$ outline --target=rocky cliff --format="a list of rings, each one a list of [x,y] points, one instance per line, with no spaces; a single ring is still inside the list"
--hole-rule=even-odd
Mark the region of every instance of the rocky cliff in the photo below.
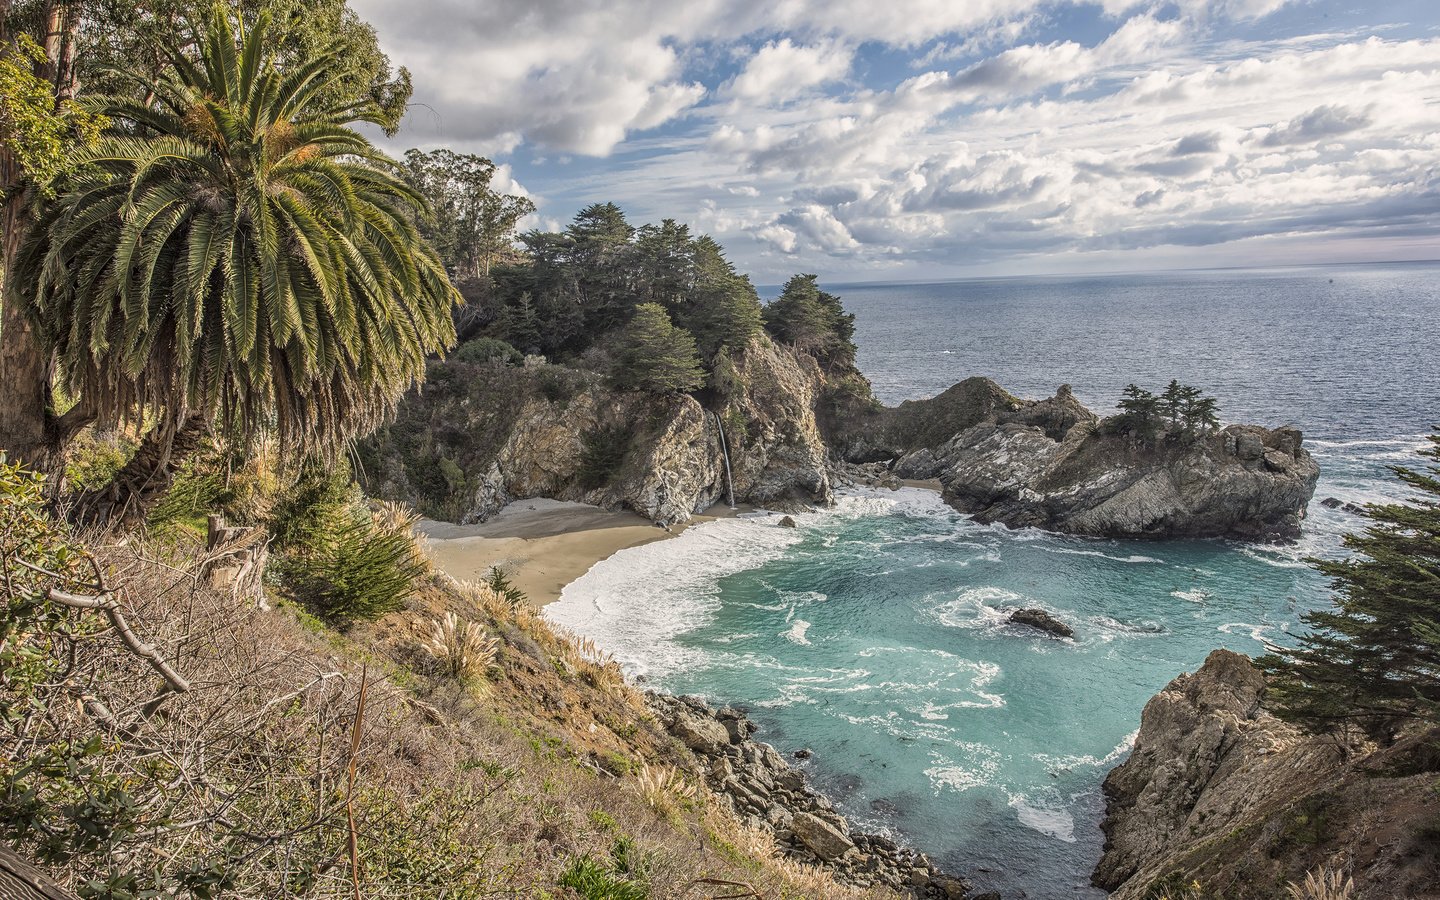
[[[1326,870],[1354,879],[1356,899],[1440,897],[1440,796],[1436,792],[1440,758],[1436,733],[1414,735],[1383,751],[1310,736],[1273,717],[1263,706],[1265,678],[1246,656],[1217,649],[1197,672],[1178,677],[1147,703],[1133,753],[1106,778],[1105,853],[1092,879],[1120,900],[1142,900],[1182,886],[1194,897],[1233,900],[1284,897],[1288,883],[1301,883],[1308,874]]]
[[[732,358],[724,391],[710,398],[711,410],[689,395],[656,395],[612,390],[600,376],[567,367],[543,365],[522,369],[495,364],[436,363],[424,393],[405,402],[398,421],[380,432],[364,449],[367,486],[374,495],[410,499],[429,515],[464,522],[481,522],[514,500],[543,497],[628,509],[665,524],[681,521],[728,497],[721,433],[730,451],[735,501],[781,510],[832,501],[825,446],[816,423],[815,408],[821,377],[812,359],[760,339]]]
[[[1107,537],[1231,537],[1254,541],[1296,537],[1318,477],[1318,467],[1303,447],[1299,430],[1238,425],[1201,435],[1163,434],[1145,443],[1119,431],[1116,419],[1099,420],[1063,385],[1054,397],[1038,401],[1018,400],[987,379],[973,377],[930,400],[907,403],[852,424],[844,439],[847,452],[857,461],[892,455],[895,474],[909,478],[940,478],[948,502],[982,522]]]

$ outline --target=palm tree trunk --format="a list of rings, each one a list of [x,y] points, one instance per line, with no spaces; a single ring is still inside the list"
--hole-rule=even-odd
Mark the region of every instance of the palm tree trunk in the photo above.
[[[81,494],[71,506],[69,517],[76,525],[100,527],[133,524],[141,520],[159,497],[171,486],[175,474],[184,462],[201,449],[211,436],[209,421],[205,415],[193,414],[179,424],[159,424],[148,432],[134,455],[107,486]]]
[[[32,188],[14,153],[0,144],[0,253],[0,338],[0,449],[13,461],[18,460],[43,472],[57,467],[61,449],[91,417],[85,410],[57,419],[52,414],[52,359],[38,343],[33,329],[14,295],[12,269],[27,227],[26,209],[31,200]],[[44,15],[46,59],[36,65],[34,74],[53,83],[57,107],[74,95],[73,60],[78,19],[72,5],[60,0],[48,4]],[[8,22],[13,0],[0,0],[0,53],[10,52]]]
[[[28,192],[16,184],[14,190],[7,190],[0,215],[0,239],[3,243],[4,293],[0,300],[0,450],[5,450],[12,461],[19,459],[39,468],[47,468],[46,419],[50,397],[50,364],[47,355],[42,352],[30,323],[12,294],[11,267],[25,230],[24,210]],[[0,148],[0,191],[14,184],[7,170],[15,165],[10,153]]]

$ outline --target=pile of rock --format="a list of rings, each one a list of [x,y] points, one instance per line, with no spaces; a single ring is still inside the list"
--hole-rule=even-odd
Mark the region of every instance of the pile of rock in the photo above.
[[[829,868],[840,882],[862,887],[883,886],[916,897],[955,900],[968,896],[966,882],[941,872],[924,853],[900,846],[884,836],[853,832],[828,799],[806,785],[803,774],[792,768],[772,746],[751,739],[758,727],[741,712],[728,706],[717,711],[698,699],[649,693],[646,700],[662,725],[697,757],[709,788],[728,800],[743,821],[773,833],[779,846],[792,858]]]

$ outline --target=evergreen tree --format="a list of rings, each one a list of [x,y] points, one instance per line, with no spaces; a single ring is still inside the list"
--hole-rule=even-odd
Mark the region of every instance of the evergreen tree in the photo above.
[[[1348,535],[1344,544],[1358,555],[1342,561],[1313,561],[1319,570],[1334,580],[1336,608],[1308,613],[1302,618],[1312,629],[1294,650],[1278,650],[1260,661],[1271,677],[1270,693],[1279,714],[1316,732],[1336,731],[1354,725],[1373,738],[1389,742],[1408,722],[1440,723],[1440,465],[1431,464],[1420,471],[1395,466],[1397,476],[1424,496],[1413,503],[1370,505],[1363,513],[1369,524],[1363,533]],[[1421,455],[1440,461],[1440,434],[1435,434]]]
[[[1159,401],[1154,394],[1132,383],[1126,386],[1118,406],[1122,411],[1122,424],[1124,429],[1147,443],[1154,439],[1158,423],[1159,411]]]
[[[853,342],[854,316],[845,312],[839,298],[819,289],[816,275],[802,274],[790,278],[777,299],[764,308],[764,322],[766,329],[778,340],[791,344],[813,355],[828,369],[853,365],[855,349]]]
[[[697,389],[703,383],[704,375],[699,363],[695,342],[689,333],[674,326],[663,308],[657,304],[641,304],[636,309],[631,321],[621,332],[612,379],[616,387],[622,390],[636,390],[659,394],[688,392]]]
[[[722,347],[743,349],[761,329],[761,305],[757,294],[748,277],[739,274],[725,257],[719,244],[706,235],[693,242],[691,248],[695,271],[694,284],[684,302],[677,311],[676,321],[693,335],[702,357],[708,361],[713,360]]]
[[[1218,410],[1218,402],[1212,397],[1202,396],[1197,398],[1190,410],[1190,424],[1203,432],[1219,427]]]
[[[568,244],[568,264],[578,290],[586,327],[593,334],[603,333],[625,322],[636,302],[634,275],[635,254],[633,240],[636,231],[627,221],[622,210],[615,203],[596,204],[579,211],[565,233]]]
[[[1172,427],[1179,427],[1184,404],[1185,387],[1173,378],[1159,398],[1159,412],[1167,419]]]

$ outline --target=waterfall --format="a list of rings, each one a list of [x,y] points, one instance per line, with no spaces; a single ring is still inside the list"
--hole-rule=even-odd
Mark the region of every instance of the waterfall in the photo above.
[[[726,478],[728,502],[730,508],[735,509],[734,485],[729,453],[723,424],[719,415],[712,412],[719,434],[720,444],[724,461]]]

